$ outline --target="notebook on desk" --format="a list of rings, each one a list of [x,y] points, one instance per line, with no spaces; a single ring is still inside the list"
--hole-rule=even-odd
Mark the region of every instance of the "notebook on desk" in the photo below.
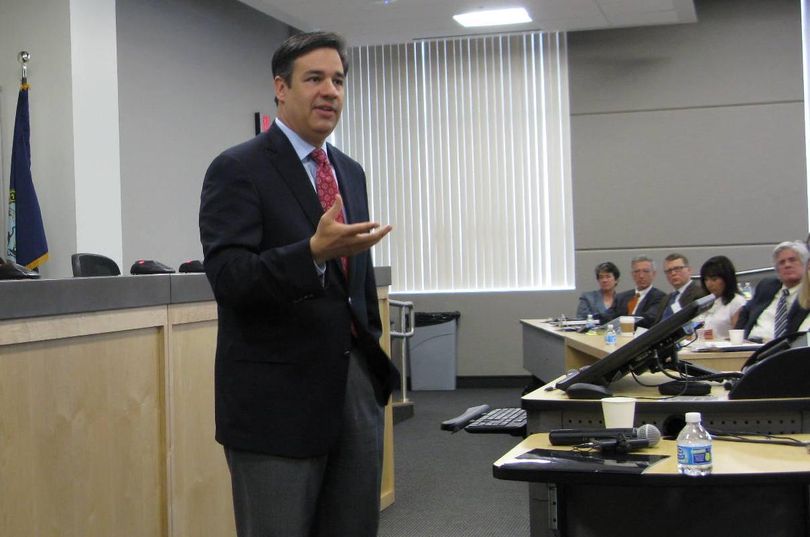
[[[689,347],[692,352],[739,352],[754,351],[763,345],[759,343],[750,343],[734,344],[724,341],[718,341],[716,342],[708,342],[695,346],[691,346]]]
[[[505,475],[512,471],[522,474],[523,480],[526,480],[526,473],[534,471],[546,473],[551,472],[589,472],[635,474],[640,474],[651,465],[667,457],[666,455],[628,454],[571,451],[536,448],[503,462],[500,466],[500,472]]]

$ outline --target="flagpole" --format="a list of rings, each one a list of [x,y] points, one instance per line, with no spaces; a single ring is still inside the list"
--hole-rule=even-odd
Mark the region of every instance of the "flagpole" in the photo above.
[[[8,230],[7,228],[8,220],[5,216],[9,213],[8,185],[5,179],[5,175],[0,171],[0,192],[2,192],[2,197],[3,201],[2,205],[3,223],[4,221],[3,229],[2,252],[0,258],[4,258],[8,249]],[[20,86],[27,84],[27,75],[28,63],[32,57],[28,51],[20,51],[17,56],[17,60],[21,67],[21,77]],[[0,170],[5,170],[2,152],[2,137],[0,134]],[[0,115],[0,130],[2,130],[2,118]],[[0,88],[0,98],[2,95],[2,88]]]
[[[18,54],[18,61],[21,65],[21,84],[27,84],[27,64],[30,60],[31,57],[29,52],[25,51],[20,51]]]
[[[22,65],[22,76],[16,109],[9,189],[8,230],[7,257],[31,270],[35,269],[48,260],[48,250],[41,211],[33,181],[30,140],[29,87],[27,83],[27,63],[30,59],[30,54],[22,50],[18,55],[18,60]]]

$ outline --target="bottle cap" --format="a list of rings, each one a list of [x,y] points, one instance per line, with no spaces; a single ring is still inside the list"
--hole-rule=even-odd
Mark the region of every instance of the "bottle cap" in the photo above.
[[[685,415],[685,419],[686,423],[699,423],[701,420],[701,413],[699,412],[687,412]]]

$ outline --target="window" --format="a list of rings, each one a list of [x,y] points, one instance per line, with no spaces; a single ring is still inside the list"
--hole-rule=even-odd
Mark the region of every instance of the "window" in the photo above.
[[[375,248],[375,265],[392,265],[393,292],[483,291],[564,288],[573,286],[573,252],[568,103],[565,34],[530,34],[441,40],[351,49],[344,115],[334,134],[335,144],[362,164],[367,172],[372,219],[394,225],[394,232]]]

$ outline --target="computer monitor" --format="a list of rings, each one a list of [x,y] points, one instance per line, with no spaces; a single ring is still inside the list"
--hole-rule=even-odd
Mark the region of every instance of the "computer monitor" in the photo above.
[[[661,321],[642,334],[602,359],[557,383],[554,387],[564,390],[576,383],[586,383],[606,386],[631,372],[636,374],[648,371],[656,371],[666,360],[670,360],[674,352],[676,343],[688,333],[683,327],[690,323],[696,316],[710,308],[716,298],[711,294],[687,305],[666,319]]]

